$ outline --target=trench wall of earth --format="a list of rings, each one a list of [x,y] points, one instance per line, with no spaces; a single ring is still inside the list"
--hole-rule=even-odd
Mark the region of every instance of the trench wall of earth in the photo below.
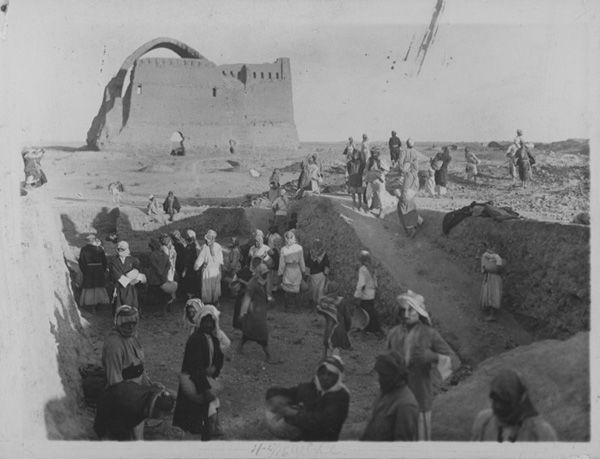
[[[516,316],[538,338],[565,338],[590,329],[590,227],[581,225],[545,222],[533,220],[513,220],[498,222],[490,218],[468,217],[452,229],[447,236],[441,235],[441,220],[439,224],[440,231],[436,239],[437,244],[454,256],[461,267],[480,276],[480,259],[485,241],[493,244],[501,257],[506,260],[506,269],[503,275],[503,291],[502,306]]]

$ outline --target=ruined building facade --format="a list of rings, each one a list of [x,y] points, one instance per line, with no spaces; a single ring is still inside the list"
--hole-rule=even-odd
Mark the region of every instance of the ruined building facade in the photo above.
[[[292,90],[289,58],[279,58],[272,64],[238,64],[216,65],[185,44],[169,38],[159,38],[145,44],[129,56],[106,87],[100,109],[88,132],[87,141],[89,147],[101,149],[169,150],[169,138],[176,131],[181,131],[187,152],[228,151],[232,141],[238,151],[267,148],[294,149],[298,147],[298,137],[293,114]],[[142,58],[145,53],[157,48],[167,48],[178,54],[180,58]],[[129,81],[125,82],[127,71],[131,69]]]

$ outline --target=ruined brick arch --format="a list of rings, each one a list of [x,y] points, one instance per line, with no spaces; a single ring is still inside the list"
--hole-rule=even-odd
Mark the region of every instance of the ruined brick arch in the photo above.
[[[139,59],[149,52],[153,50],[161,48],[168,49],[174,52],[182,58],[195,59],[205,59],[198,51],[182,42],[168,37],[160,37],[147,42],[139,47],[124,60],[117,73],[106,86],[104,92],[103,99],[98,113],[94,119],[87,135],[87,143],[90,148],[98,148],[98,143],[100,134],[106,123],[106,115],[115,105],[116,101],[121,99],[125,78],[129,69],[134,65],[135,61]]]
[[[121,70],[127,71],[133,64],[137,60],[147,53],[155,49],[162,48],[168,49],[178,54],[181,58],[200,59],[204,58],[198,51],[183,43],[177,40],[165,37],[159,37],[144,44],[138,48],[129,56],[125,60],[121,66]]]
[[[118,97],[115,92],[122,93],[125,77],[128,71],[136,61],[152,50],[163,48],[174,52],[182,58],[195,59],[204,59],[204,57],[196,50],[180,41],[166,37],[159,37],[143,44],[125,59],[117,74],[120,78],[116,85],[112,88],[111,97]]]

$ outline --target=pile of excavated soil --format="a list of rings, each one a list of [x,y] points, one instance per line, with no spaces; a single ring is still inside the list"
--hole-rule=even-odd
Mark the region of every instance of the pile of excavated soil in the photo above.
[[[484,361],[471,376],[456,387],[440,395],[434,400],[432,425],[434,439],[446,441],[465,441],[470,438],[473,421],[479,411],[491,407],[489,396],[489,384],[500,369],[505,368],[515,369],[520,372],[526,382],[532,402],[541,415],[554,427],[561,441],[590,441],[590,429],[589,333],[580,333],[566,341],[550,340],[540,341],[527,346],[523,346]]]
[[[580,331],[588,331],[590,326],[590,253],[589,226],[543,222],[532,220],[513,220],[498,222],[490,218],[468,217],[451,230],[448,236],[438,236],[436,242],[448,252],[458,257],[464,269],[476,275],[481,267],[475,260],[482,255],[484,242],[491,242],[506,261],[506,271],[503,275],[503,299],[502,306],[513,313],[529,327],[534,335],[544,338],[570,336]]]
[[[299,242],[307,251],[315,238],[322,239],[332,266],[332,278],[340,284],[340,294],[344,294],[347,301],[356,302],[353,298],[357,280],[359,266],[358,257],[360,250],[369,250],[361,242],[351,225],[346,222],[336,210],[332,202],[326,199],[314,197],[307,197],[300,200],[292,210],[298,212],[298,218],[297,237]],[[377,292],[376,308],[382,320],[391,325],[395,299],[398,294],[392,287],[395,283],[387,271],[375,257],[373,257],[374,270],[380,287]]]

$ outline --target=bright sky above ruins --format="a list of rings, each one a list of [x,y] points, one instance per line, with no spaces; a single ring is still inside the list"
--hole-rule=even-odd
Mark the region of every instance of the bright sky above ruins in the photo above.
[[[242,1],[68,0],[52,1],[21,0],[10,3],[7,44],[12,52],[10,72],[17,118],[28,141],[83,141],[101,100],[104,87],[128,54],[147,41],[164,35],[183,41],[217,64],[242,62],[259,63],[286,56],[291,59],[296,126],[301,140],[340,141],[367,131],[372,139],[386,139],[393,128],[402,136],[425,140],[485,140],[513,138],[516,127],[522,128],[530,140],[545,141],[576,137],[589,137],[592,120],[591,85],[597,85],[598,63],[598,2],[546,0],[455,0],[447,2],[440,18],[436,39],[429,49],[420,74],[416,74],[415,54],[433,14],[436,0],[393,1]],[[164,49],[152,55],[176,56]],[[412,40],[411,55],[403,61]]]

